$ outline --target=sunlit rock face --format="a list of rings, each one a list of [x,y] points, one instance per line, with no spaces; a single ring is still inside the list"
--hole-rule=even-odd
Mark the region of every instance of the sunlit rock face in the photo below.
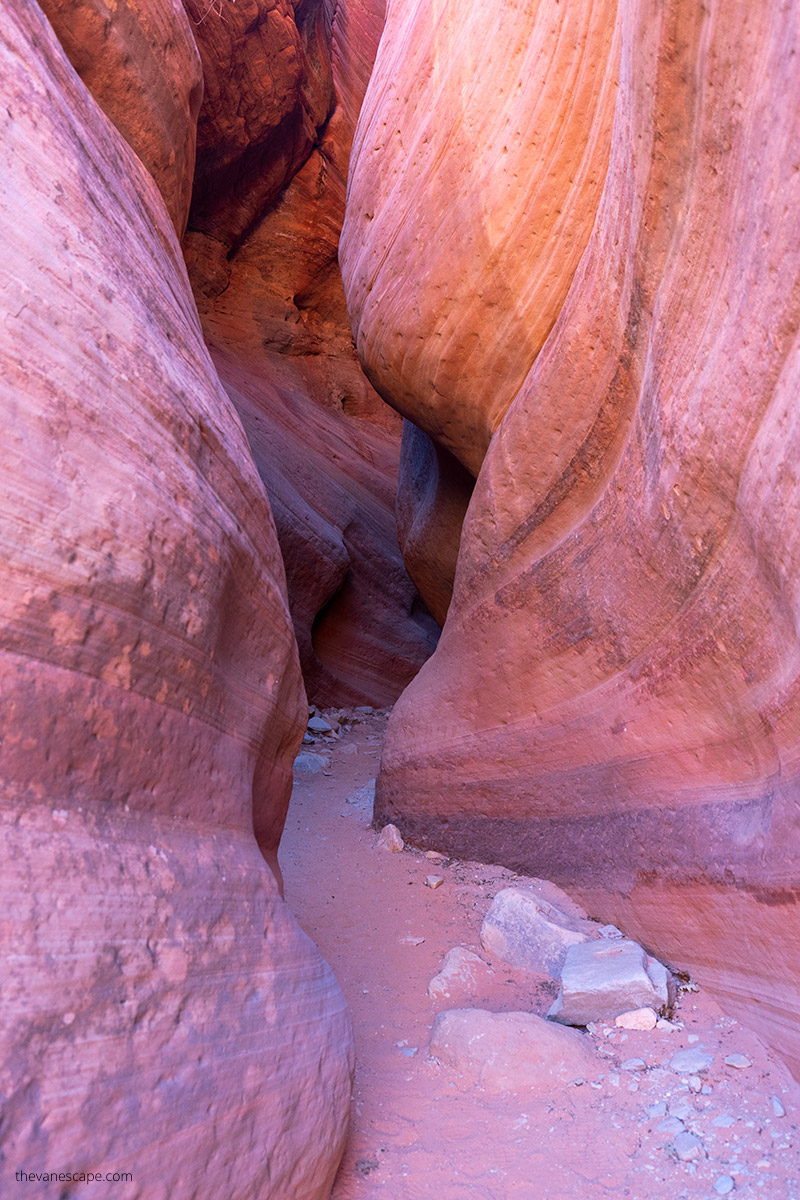
[[[616,0],[493,5],[457,0],[406,0],[391,5],[353,147],[347,211],[339,256],[359,354],[370,379],[387,401],[447,448],[476,476],[496,425],[517,392],[556,319],[591,231],[606,169],[616,81]]]
[[[452,605],[438,650],[395,708],[378,787],[377,813],[417,841],[470,857],[488,856],[576,889],[585,903],[676,965],[691,970],[800,1068],[800,1014],[794,981],[800,969],[800,924],[797,919],[800,549],[797,529],[799,250],[793,216],[800,204],[795,115],[800,99],[797,8],[626,0],[621,5],[621,56],[610,160],[596,222],[557,319],[490,443],[464,527]],[[367,363],[410,412],[416,365],[397,312],[402,294],[408,311],[439,311],[438,276],[407,245],[407,270],[362,296],[373,229],[391,226],[412,239],[427,210],[407,180],[426,144],[426,123],[401,122],[388,65],[371,98],[358,152],[385,139],[367,227],[357,162],[347,229],[366,228],[367,250],[352,254],[350,293]],[[474,411],[462,423],[431,371],[424,420],[450,446],[474,443]],[[474,287],[449,290],[453,324],[493,347],[493,326],[474,316]],[[507,228],[503,205],[485,206],[479,188],[451,189],[452,209],[478,213],[489,230]],[[495,65],[473,55],[474,103],[498,90]],[[400,74],[418,46],[411,32],[381,49]],[[516,155],[515,167],[534,189],[549,160]],[[541,283],[525,258],[508,287],[523,295]],[[379,328],[397,332],[398,357],[370,350]],[[438,143],[445,177],[464,159],[457,146]],[[424,359],[437,326],[426,319],[419,353]],[[506,399],[520,381],[499,372]],[[398,23],[414,15],[409,4],[395,6]],[[407,193],[406,225],[392,215]],[[400,167],[392,138],[404,144],[406,168]]]
[[[86,91],[33,0],[17,0],[0,18],[3,255],[0,270],[5,317],[0,342],[4,438],[0,450],[4,503],[0,636],[3,970],[0,1077],[4,1100],[4,1195],[12,1195],[14,1170],[130,1172],[118,1194],[158,1200],[195,1195],[323,1200],[328,1195],[347,1129],[352,1054],[348,1014],[332,974],[286,908],[272,868],[291,786],[291,763],[305,724],[305,704],[280,555],[267,499],[238,419],[204,346],[178,242],[153,180]],[[26,1184],[30,1196],[51,1197],[53,1184]]]
[[[152,175],[161,192],[179,237],[186,227],[194,176],[197,117],[204,89],[199,55],[189,20],[180,0],[43,0],[41,5],[70,61],[92,95]]]
[[[330,8],[317,0],[301,5],[263,3],[257,7],[264,20],[253,33],[241,12],[235,39],[225,9],[211,11],[196,29],[207,71],[206,102],[201,119],[197,195],[184,248],[206,338],[222,378],[240,414],[270,496],[287,573],[290,604],[309,698],[319,703],[392,703],[434,648],[438,631],[403,567],[393,516],[400,446],[400,421],[366,382],[354,348],[337,259],[349,151],[355,122],[383,24],[383,0],[348,0]],[[260,142],[240,149],[232,192],[220,184],[235,168],[210,168],[247,137],[249,125],[241,120],[239,93],[218,65],[221,47],[240,64],[233,76],[247,84],[248,105],[257,113]],[[263,87],[264,58],[278,57],[283,83],[270,88],[259,107],[254,89]],[[296,50],[282,51],[278,31]],[[249,163],[262,164],[251,180]]]

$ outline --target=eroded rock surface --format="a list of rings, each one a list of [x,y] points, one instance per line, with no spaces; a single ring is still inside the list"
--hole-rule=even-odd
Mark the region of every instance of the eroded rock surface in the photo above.
[[[42,7],[71,62],[91,94],[152,175],[161,192],[179,237],[186,227],[194,175],[197,120],[203,93],[203,80],[200,61],[191,26],[180,0],[42,0]]]
[[[4,1096],[4,1194],[12,1195],[14,1170],[131,1171],[129,1194],[156,1199],[195,1195],[327,1198],[347,1128],[352,1060],[349,1016],[335,980],[280,898],[276,855],[306,710],[274,524],[240,424],[206,352],[177,240],[155,183],[82,86],[36,4],[19,0],[0,17],[2,275],[3,537],[0,592],[3,735],[1,754],[4,952],[0,1082]],[[53,1184],[25,1184],[30,1196],[51,1197]]]
[[[555,324],[516,396],[517,370],[499,374],[507,413],[490,444],[464,528],[454,596],[439,648],[394,710],[378,786],[375,811],[413,840],[468,857],[481,854],[576,888],[588,907],[706,983],[800,1068],[800,1007],[792,981],[800,968],[800,925],[797,920],[800,544],[792,514],[798,505],[798,344],[800,253],[791,218],[800,203],[793,114],[800,98],[795,5],[755,12],[751,6],[629,0],[622,4],[622,48],[610,164],[594,227]],[[350,292],[366,360],[381,330],[406,347],[400,311],[438,311],[442,296],[461,343],[494,329],[457,290],[437,289],[406,245],[404,266],[366,296],[384,238],[373,231],[394,227],[400,195],[409,238],[420,231],[412,176],[427,153],[423,115],[395,124],[405,51],[389,38],[380,72],[360,138],[360,152],[381,145],[388,164],[364,202],[357,172],[351,194]],[[450,446],[486,443],[454,402],[436,369],[416,418]],[[411,414],[418,361],[399,352],[372,375]],[[496,71],[478,54],[471,61],[476,106],[497,87]],[[493,222],[507,211],[471,184],[465,194]],[[523,253],[508,286],[527,296],[530,262]],[[534,158],[518,151],[515,161],[527,181]],[[434,323],[425,321],[420,354],[427,355]],[[397,5],[398,23],[414,7]]]
[[[474,2],[411,0],[391,5],[354,141],[340,259],[357,346],[368,376],[386,400],[450,451],[475,475],[497,424],[516,394],[555,321],[592,228],[606,168],[615,93],[617,54],[614,0],[493,6]]]
[[[400,421],[366,381],[354,348],[336,253],[344,210],[347,162],[355,121],[383,23],[383,0],[351,0],[337,5],[332,20],[325,4],[273,5],[258,0],[265,19],[256,32],[245,32],[240,12],[235,38],[224,5],[197,28],[207,74],[207,103],[201,116],[198,187],[184,248],[206,338],[225,385],[240,414],[270,496],[287,573],[290,605],[309,697],[320,704],[393,702],[434,648],[439,630],[421,605],[403,564],[395,527]],[[279,56],[281,76],[267,85],[261,75],[270,56]],[[234,87],[224,83],[223,63],[237,62]],[[243,111],[254,120],[243,119],[237,87],[250,89]],[[280,52],[278,34],[294,48],[288,60]],[[232,171],[237,183],[231,192],[220,184]],[[280,150],[289,135],[295,150]]]

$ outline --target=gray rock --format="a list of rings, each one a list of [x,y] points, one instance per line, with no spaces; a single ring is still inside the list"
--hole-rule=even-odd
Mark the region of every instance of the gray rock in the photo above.
[[[566,914],[554,905],[530,892],[515,888],[506,888],[496,895],[483,922],[480,935],[481,945],[486,952],[511,966],[557,977],[562,967],[569,947],[586,941],[596,927],[591,922]]]
[[[647,1069],[647,1065],[644,1059],[636,1057],[627,1060],[622,1063],[620,1069],[630,1071],[644,1071]]]
[[[333,732],[332,726],[326,719],[319,716],[312,716],[308,722],[307,729],[313,733],[329,733]]]
[[[772,1096],[770,1100],[772,1110],[775,1116],[779,1118],[785,1117],[786,1111],[784,1106],[778,1096]]]
[[[748,1068],[752,1065],[751,1060],[744,1055],[739,1053],[733,1053],[726,1056],[724,1060],[725,1064],[733,1068],[740,1069],[744,1069]]]
[[[692,1048],[680,1051],[673,1056],[669,1063],[672,1070],[681,1075],[700,1075],[707,1070],[713,1063],[713,1055],[698,1048]]]
[[[328,766],[328,759],[318,754],[311,752],[301,752],[296,757],[294,761],[293,768],[294,772],[298,773],[317,774]]]
[[[653,1119],[660,1117],[666,1116],[667,1112],[667,1105],[665,1101],[660,1101],[649,1105],[646,1110],[647,1114]]]
[[[356,706],[355,712],[361,715],[372,715],[374,711],[373,707],[369,705],[364,705],[360,706]]]
[[[690,1162],[702,1157],[706,1157],[706,1151],[702,1140],[696,1135],[684,1129],[673,1138],[672,1147],[676,1157],[683,1162]]]
[[[732,1115],[725,1113],[718,1116],[713,1120],[712,1124],[717,1127],[724,1128],[731,1128],[735,1123],[735,1119]]]
[[[492,1092],[516,1091],[533,1088],[538,1091],[555,1083],[567,1084],[581,1078],[591,1078],[597,1066],[588,1038],[574,1030],[561,1029],[530,1013],[495,1013],[478,1009],[457,1009],[443,1012],[435,1019],[430,1040],[430,1055],[441,1063],[454,1068],[471,1081]]]
[[[613,1020],[622,1013],[647,1007],[660,1012],[668,1005],[667,984],[652,967],[654,962],[638,944],[627,939],[584,942],[570,946],[565,957],[560,993],[547,1016],[564,1024],[582,1025],[599,1020]]]
[[[735,1181],[730,1175],[723,1175],[718,1177],[713,1186],[716,1193],[720,1195],[726,1195],[733,1191],[735,1186]]]
[[[672,1138],[684,1130],[684,1123],[679,1119],[675,1117],[667,1117],[656,1126],[658,1132],[665,1134]]]

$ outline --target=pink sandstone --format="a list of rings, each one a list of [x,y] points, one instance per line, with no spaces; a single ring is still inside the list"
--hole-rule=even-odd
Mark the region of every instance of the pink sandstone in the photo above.
[[[174,229],[153,180],[86,91],[33,0],[17,0],[0,18],[0,53],[4,251],[0,265],[6,314],[0,343],[5,434],[1,450],[5,503],[0,593],[3,736],[1,755],[4,996],[0,1020],[0,1084],[5,1095],[4,1169],[131,1171],[128,1193],[159,1200],[194,1194],[320,1200],[327,1198],[346,1135],[352,1062],[349,1016],[334,978],[281,900],[276,854],[291,784],[291,763],[305,725],[305,705],[280,556],[269,506],[242,429],[205,349]],[[53,1188],[30,1186],[27,1195],[49,1198]]]

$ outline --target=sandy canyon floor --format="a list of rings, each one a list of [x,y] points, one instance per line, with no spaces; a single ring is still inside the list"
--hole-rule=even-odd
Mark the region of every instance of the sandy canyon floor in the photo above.
[[[427,1049],[433,1019],[442,1009],[473,1007],[544,1014],[556,991],[553,982],[495,964],[484,985],[433,1001],[426,992],[448,949],[459,945],[480,953],[480,925],[494,895],[507,885],[537,887],[535,882],[493,865],[427,857],[411,847],[398,854],[378,848],[368,789],[377,772],[386,715],[365,715],[343,735],[322,737],[307,749],[329,760],[320,774],[298,773],[280,856],[289,904],[334,969],[349,1002],[355,1026],[357,1057],[350,1142],[334,1187],[333,1200],[588,1200],[614,1196],[643,1200],[680,1200],[727,1195],[775,1200],[800,1200],[800,1087],[755,1036],[723,1012],[703,990],[681,992],[672,1030],[627,1031],[603,1025],[588,1034],[597,1063],[592,1077],[549,1086],[543,1091],[488,1093],[429,1057]],[[695,1046],[714,1056],[700,1082],[677,1074],[668,1064],[677,1051]],[[679,1131],[692,1132],[695,1157],[682,1162],[673,1141]],[[738,1068],[726,1065],[724,1058],[739,1054],[751,1065]],[[445,881],[433,890],[424,881],[433,873]],[[623,1066],[639,1058],[638,1070]]]

